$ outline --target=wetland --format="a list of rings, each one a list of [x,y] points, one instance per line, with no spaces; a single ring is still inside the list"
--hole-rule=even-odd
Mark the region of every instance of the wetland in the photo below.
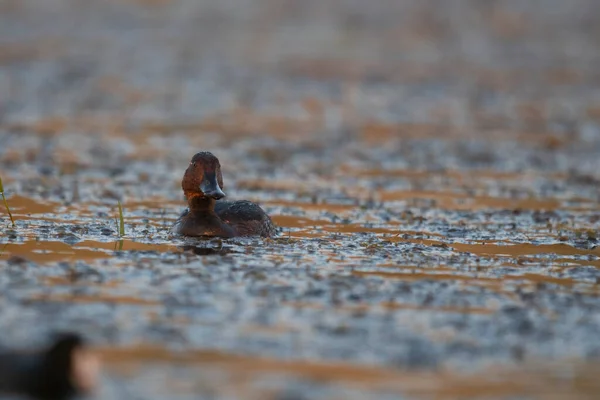
[[[535,2],[417,1],[389,2],[243,0],[216,3],[187,0],[38,1],[0,1],[0,174],[15,227],[2,207],[0,218],[0,346],[27,347],[44,343],[52,332],[71,329],[89,339],[103,366],[96,399],[109,399],[594,399],[599,392],[600,352],[600,78],[599,17],[593,0]],[[204,149],[220,158],[227,198],[257,201],[280,228],[275,238],[198,239],[175,236],[169,231],[185,205],[180,182],[191,156]],[[122,203],[125,236],[118,234],[118,202]]]

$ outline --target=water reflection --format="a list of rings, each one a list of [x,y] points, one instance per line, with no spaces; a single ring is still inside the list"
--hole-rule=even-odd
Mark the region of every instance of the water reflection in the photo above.
[[[33,262],[44,264],[47,263],[63,261],[75,261],[77,260],[88,261],[106,258],[111,258],[115,256],[115,251],[151,251],[159,253],[172,252],[177,251],[177,247],[169,244],[148,243],[144,243],[128,239],[124,239],[113,242],[101,242],[93,240],[83,240],[73,245],[58,241],[46,241],[27,239],[22,241],[9,242],[4,244],[0,253],[0,260],[5,260],[17,256]]]
[[[99,242],[92,240],[83,240],[73,245],[58,241],[49,241],[27,240],[16,242],[8,242],[0,245],[0,260],[8,260],[14,257],[19,257],[25,260],[42,264],[63,261],[89,261],[115,257],[115,252],[128,252],[135,251],[161,253],[177,253],[182,252],[199,256],[218,255],[226,255],[232,251],[232,246],[223,245],[223,243],[208,242],[204,245],[200,244],[188,244],[182,245],[159,243],[145,243],[129,239],[121,239],[113,242]]]
[[[327,395],[350,399],[353,388],[382,390],[361,398],[403,397],[432,398],[515,397],[592,398],[599,392],[598,365],[569,366],[565,358],[598,358],[600,251],[592,241],[581,247],[577,236],[595,237],[600,227],[597,156],[600,109],[597,94],[597,27],[593,1],[559,2],[541,8],[512,1],[393,2],[311,1],[282,13],[281,1],[222,2],[226,7],[196,7],[209,2],[140,0],[73,8],[66,0],[35,8],[36,0],[0,6],[0,30],[12,43],[1,45],[0,85],[13,104],[2,109],[0,165],[18,227],[0,230],[0,332],[27,341],[43,322],[86,328],[107,343],[161,342],[165,350],[109,349],[103,353],[112,365],[140,364],[140,378],[109,398],[174,398],[182,382],[193,392],[208,386],[206,398],[324,398],[306,386],[288,382],[288,393],[277,382],[300,380],[340,385]],[[185,241],[166,232],[182,207],[180,178],[192,152],[211,149],[223,161],[232,195],[260,202],[285,232],[273,240]],[[539,357],[543,368],[480,369],[485,365],[523,359],[527,362]],[[116,199],[124,204],[128,237],[115,234]],[[463,377],[454,374],[454,367],[466,364],[478,373]],[[78,21],[78,35],[62,35],[72,21]],[[192,359],[203,365],[192,371],[178,362]],[[29,21],[25,36],[12,21]],[[423,359],[437,370],[419,373]],[[549,81],[558,68],[566,73]]]
[[[196,394],[202,389],[214,395],[226,393],[234,387],[237,393],[244,393],[244,398],[271,398],[274,393],[279,393],[283,399],[284,388],[294,382],[296,387],[302,387],[309,392],[317,385],[339,385],[348,389],[361,390],[365,398],[378,398],[384,393],[393,394],[399,398],[409,397],[414,398],[449,400],[472,398],[527,398],[534,393],[536,398],[568,399],[572,398],[593,399],[600,389],[596,378],[600,365],[592,362],[565,360],[542,364],[531,362],[511,368],[491,364],[465,375],[449,369],[437,372],[400,370],[372,365],[358,365],[340,362],[318,362],[307,360],[281,360],[265,357],[235,354],[214,350],[171,351],[162,347],[142,344],[135,347],[96,348],[95,352],[104,362],[113,379],[124,373],[130,378],[151,374],[152,370],[164,378],[160,380],[161,386],[155,385],[154,392],[168,397],[167,390],[179,389],[178,394]],[[203,385],[181,385],[173,371],[182,364],[192,371],[196,381]],[[278,377],[267,387],[261,384],[265,377]],[[578,377],[574,383],[565,378],[565,374]]]
[[[231,247],[221,245],[217,247],[201,246],[197,245],[184,245],[179,247],[181,249],[185,252],[188,253],[200,256],[217,255],[225,255],[231,253]]]

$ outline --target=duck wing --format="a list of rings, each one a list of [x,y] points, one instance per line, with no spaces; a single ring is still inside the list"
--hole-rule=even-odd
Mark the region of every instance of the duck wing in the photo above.
[[[215,212],[225,223],[233,227],[237,234],[241,236],[250,236],[259,235],[265,237],[273,236],[276,232],[276,228],[270,218],[261,207],[255,203],[245,200],[231,202],[229,201],[217,201],[215,205]]]

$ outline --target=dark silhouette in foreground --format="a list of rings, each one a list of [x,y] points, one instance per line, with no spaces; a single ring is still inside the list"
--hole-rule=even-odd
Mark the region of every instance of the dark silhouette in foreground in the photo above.
[[[75,334],[60,334],[49,348],[33,352],[0,350],[0,394],[24,395],[36,399],[58,400],[71,398],[77,395],[89,393],[95,388],[98,371],[98,360],[85,348],[85,344],[82,338]]]

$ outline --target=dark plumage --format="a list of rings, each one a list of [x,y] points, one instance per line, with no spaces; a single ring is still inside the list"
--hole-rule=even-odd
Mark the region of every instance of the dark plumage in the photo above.
[[[0,351],[0,393],[8,393],[28,396],[38,399],[67,399],[73,397],[80,391],[76,379],[75,352],[84,346],[82,339],[76,334],[63,334],[58,337],[54,343],[48,349],[37,352],[28,353],[9,351]]]
[[[262,236],[268,237],[272,236],[276,233],[276,229],[269,216],[255,203],[246,200],[234,201],[236,202],[224,201],[217,201],[215,205],[215,211],[219,218],[232,227],[238,236],[250,236],[258,234]]]
[[[226,195],[223,191],[223,182],[219,160],[209,152],[200,152],[193,157],[184,175],[182,182],[182,188],[188,202],[188,208],[180,216],[173,228],[173,232],[187,236],[213,236],[224,237],[247,236],[257,236],[270,237],[276,233],[276,229],[269,216],[256,204],[245,200],[233,202],[221,200]]]

